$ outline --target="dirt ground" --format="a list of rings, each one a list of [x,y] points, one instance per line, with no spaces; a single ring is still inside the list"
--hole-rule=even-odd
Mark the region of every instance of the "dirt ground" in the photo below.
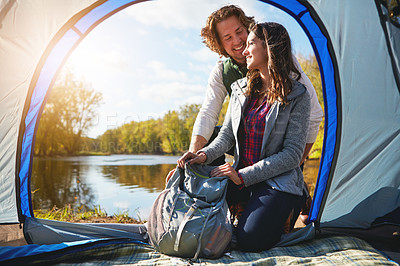
[[[20,246],[28,244],[25,240],[23,233],[22,227],[18,224],[12,224],[8,225],[0,225],[0,246]]]

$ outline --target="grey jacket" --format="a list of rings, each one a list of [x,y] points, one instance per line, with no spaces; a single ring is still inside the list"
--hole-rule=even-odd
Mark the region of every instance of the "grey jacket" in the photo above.
[[[257,183],[266,181],[268,185],[280,191],[286,192],[297,195],[302,195],[303,189],[303,176],[299,166],[305,147],[309,120],[310,106],[310,97],[304,86],[297,81],[293,81],[293,86],[292,91],[287,98],[289,102],[286,106],[278,101],[274,102],[266,116],[266,122],[263,139],[260,159],[257,163],[239,170],[244,182],[245,186],[250,186]],[[222,128],[216,139],[208,146],[200,150],[206,153],[207,157],[206,165],[223,154],[235,145],[234,163],[233,166],[235,169],[239,161],[240,153],[239,155],[238,131],[242,119],[244,108],[247,103],[247,97],[243,94],[247,87],[247,79],[244,78],[237,81],[232,84],[232,94],[224,123]]]

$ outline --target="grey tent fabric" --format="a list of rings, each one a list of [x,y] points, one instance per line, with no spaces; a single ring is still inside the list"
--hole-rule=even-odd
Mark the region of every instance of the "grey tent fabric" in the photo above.
[[[18,140],[24,108],[35,71],[48,45],[63,25],[77,13],[88,7],[96,1],[92,0],[48,1],[44,0],[32,1],[1,0],[0,5],[0,71],[1,75],[0,82],[0,196],[0,223],[18,223],[16,175],[17,167],[16,163]]]
[[[30,243],[39,244],[57,244],[67,242],[86,240],[93,239],[114,238],[123,238],[130,239],[147,243],[148,239],[146,226],[143,224],[103,224],[72,223],[33,218],[26,218],[24,225],[24,232]]]
[[[386,36],[386,40],[391,58],[392,58],[393,72],[397,80],[398,88],[400,90],[399,86],[400,80],[400,23],[400,19],[399,15],[397,16],[391,16],[391,12],[393,14],[399,12],[399,8],[394,6],[387,6],[382,2],[377,4],[378,10],[382,12],[381,15],[382,18],[390,18],[388,19],[384,19],[382,22]],[[391,5],[395,1],[391,1]]]
[[[391,60],[379,17],[378,11],[374,1],[310,1],[327,29],[331,38],[338,66],[341,88],[340,92],[342,128],[338,158],[320,221],[321,227],[343,227],[368,228],[376,217],[382,216],[400,206],[400,94],[393,74]],[[400,34],[393,36],[398,44],[400,38]]]

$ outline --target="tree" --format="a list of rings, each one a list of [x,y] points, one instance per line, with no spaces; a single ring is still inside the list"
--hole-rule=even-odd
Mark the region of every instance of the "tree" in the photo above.
[[[185,145],[182,140],[183,132],[183,125],[180,120],[178,112],[174,111],[170,111],[163,117],[162,144],[163,152],[176,154],[183,149],[181,147]]]
[[[187,104],[181,107],[180,108],[179,117],[183,124],[183,130],[181,138],[181,142],[186,144],[185,145],[181,147],[180,152],[182,152],[188,149],[188,145],[190,144],[191,137],[194,123],[201,106],[200,104]]]
[[[35,154],[42,156],[58,154],[61,153],[62,146],[59,142],[59,136],[62,134],[59,126],[59,122],[56,110],[58,109],[58,103],[49,101],[46,105],[46,107],[43,112],[40,120],[39,127],[36,137]]]
[[[121,130],[122,129],[119,128],[115,129],[111,129],[107,130],[104,134],[99,137],[100,143],[100,151],[102,152],[115,153],[120,153],[124,151],[124,147],[120,147],[119,143],[121,140]]]
[[[62,130],[65,136],[62,141],[64,147],[68,154],[73,154],[78,151],[82,134],[88,130],[93,124],[96,113],[96,109],[99,107],[102,100],[102,96],[100,92],[95,92],[91,85],[82,80],[77,80],[71,72],[67,71],[55,85],[54,90],[58,92],[61,92],[66,104],[60,113],[60,119]]]
[[[321,77],[319,69],[318,63],[314,55],[304,56],[300,54],[297,58],[303,70],[306,74],[315,88],[318,98],[318,100],[322,108],[324,109],[322,86]],[[320,125],[319,133],[310,153],[308,158],[319,159],[322,151],[324,134],[324,125],[325,121],[323,119]]]
[[[146,153],[157,154],[159,154],[163,152],[162,147],[161,130],[162,126],[162,122],[159,118],[158,120],[153,119],[149,119],[149,120],[141,122],[143,124],[144,128],[144,132],[142,138],[142,142]]]
[[[60,77],[56,82],[50,94],[44,110],[42,116],[37,137],[37,153],[41,155],[51,155],[59,153],[76,154],[79,150],[81,142],[81,138],[93,123],[96,116],[96,109],[100,106],[102,99],[102,94],[94,91],[90,84],[86,83],[83,79],[77,79],[71,71],[67,70],[61,74]]]
[[[297,57],[300,64],[303,70],[313,85],[316,91],[320,105],[324,108],[322,88],[321,77],[319,69],[318,63],[314,55],[310,55],[306,56],[302,55],[298,55]]]

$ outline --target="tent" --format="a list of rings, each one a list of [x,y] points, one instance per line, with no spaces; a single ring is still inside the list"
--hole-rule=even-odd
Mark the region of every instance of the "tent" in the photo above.
[[[388,242],[393,256],[399,255],[400,207],[400,5],[399,0],[265,0],[261,1],[284,10],[297,21],[309,38],[319,64],[323,86],[325,110],[325,134],[318,178],[309,219],[310,223],[307,227],[285,238],[286,243],[293,243],[327,234],[350,234],[369,240],[374,240],[383,250]],[[68,56],[94,27],[117,12],[131,5],[140,4],[141,0],[71,0],[65,1],[43,0],[31,1],[1,0],[0,5],[0,209],[0,225],[21,224],[29,228],[25,235],[32,237],[35,226],[51,228],[58,232],[70,227],[73,231],[74,224],[44,222],[34,218],[31,201],[30,182],[35,136],[41,113],[56,76]],[[98,234],[93,226],[90,230],[79,229],[84,241],[72,244],[63,242],[50,248],[56,250],[66,246],[93,246],[110,241],[131,241],[137,237],[137,231],[127,232],[119,228],[110,228]],[[21,258],[29,253],[29,247],[22,252]],[[9,255],[4,255],[0,250],[0,259],[7,259]],[[36,246],[35,252],[47,252],[46,248],[38,250]]]

